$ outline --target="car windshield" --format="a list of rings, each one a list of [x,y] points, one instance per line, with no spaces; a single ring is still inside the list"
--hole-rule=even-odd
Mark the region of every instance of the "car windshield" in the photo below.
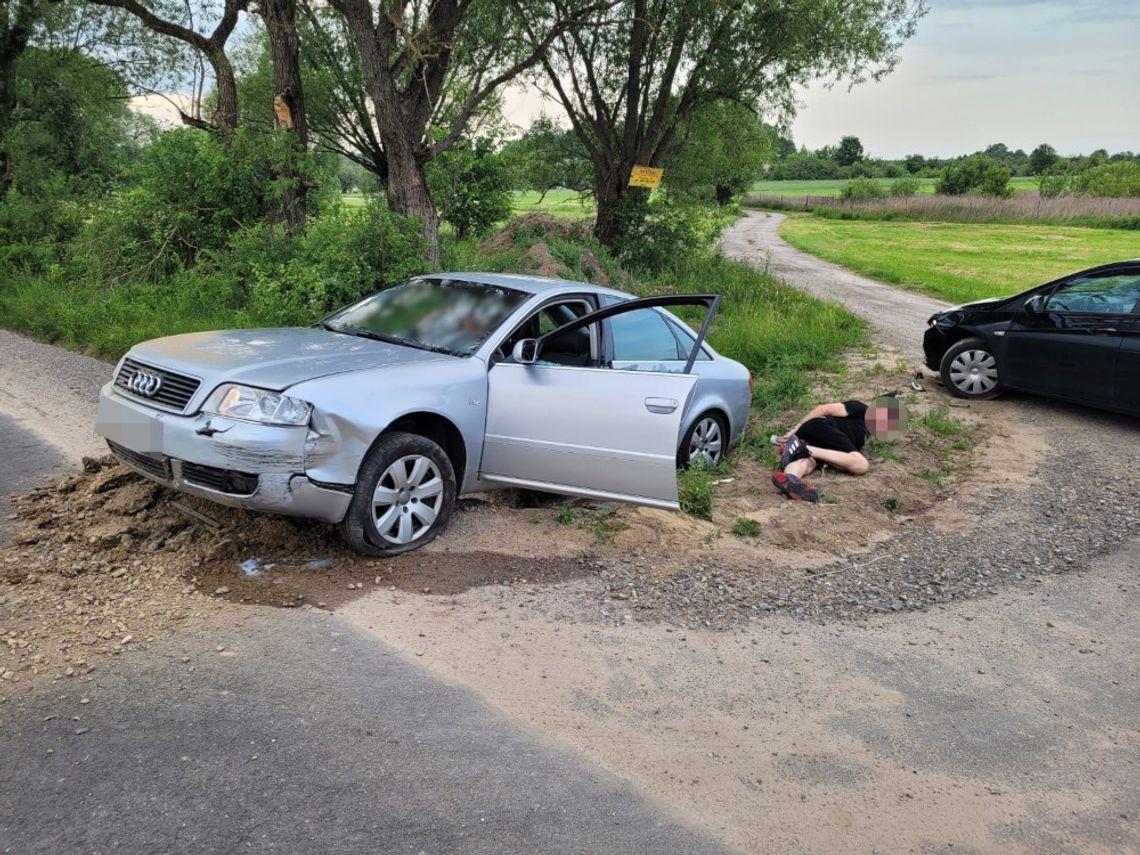
[[[474,352],[509,315],[528,298],[528,294],[512,289],[472,282],[444,279],[414,279],[384,289],[355,304],[333,314],[321,322],[322,326],[333,331],[373,338],[423,349],[465,356]]]

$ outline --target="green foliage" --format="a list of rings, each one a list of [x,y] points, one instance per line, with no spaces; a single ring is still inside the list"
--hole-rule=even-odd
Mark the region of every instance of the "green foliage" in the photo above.
[[[1007,198],[1013,195],[1013,189],[1010,183],[1011,174],[1009,168],[1002,166],[991,166],[984,171],[977,188],[982,195],[997,198]]]
[[[743,192],[759,174],[763,163],[773,154],[775,138],[772,129],[762,123],[753,111],[734,101],[717,101],[699,108],[685,125],[680,134],[683,141],[679,149],[664,163],[666,185],[703,199],[714,199],[719,204],[726,205],[732,196]]]
[[[666,193],[658,193],[651,200],[646,193],[630,193],[624,196],[618,212],[621,227],[612,249],[625,265],[640,272],[654,273],[673,268],[684,259],[707,245],[724,224],[703,207]]]
[[[912,176],[903,176],[896,179],[890,183],[889,192],[892,197],[911,197],[916,195],[920,191],[922,184],[920,180]]]
[[[941,407],[924,413],[919,420],[920,424],[937,436],[944,439],[960,435],[966,431],[966,424],[961,420],[950,416],[948,409]]]
[[[59,200],[102,190],[137,154],[137,147],[130,135],[135,122],[126,104],[126,90],[119,76],[77,50],[47,50],[28,48],[17,60],[15,68],[15,105],[8,129],[0,143],[11,155],[13,184],[24,196]]]
[[[761,533],[761,524],[756,520],[751,518],[741,517],[734,521],[731,529],[732,533],[738,537],[758,537]]]
[[[535,121],[520,138],[510,141],[503,147],[502,156],[511,172],[512,189],[532,190],[543,196],[552,189],[561,188],[586,193],[592,189],[592,168],[585,149],[573,130],[561,128],[545,116]]]
[[[869,178],[859,177],[851,180],[844,184],[840,192],[841,198],[852,201],[865,201],[882,198],[887,195],[887,191],[879,181]]]
[[[702,458],[698,458],[691,466],[678,474],[678,485],[679,503],[682,511],[696,517],[711,521],[713,515],[716,483],[720,474],[717,468],[712,467]]]
[[[249,230],[233,243],[226,255],[217,259],[216,265],[239,265],[240,278],[249,283],[248,301],[238,317],[242,325],[306,325],[337,308],[357,300],[379,288],[423,271],[423,238],[416,221],[392,215],[382,200],[372,197],[361,210],[350,211],[341,206],[311,221],[302,235],[290,241],[281,230],[264,225]]]
[[[286,176],[297,156],[283,134],[257,135],[239,129],[228,146],[213,135],[196,129],[181,129],[165,132],[144,150],[141,160],[128,173],[129,188],[94,209],[90,222],[78,239],[78,248],[95,274],[157,282],[195,264],[201,254],[223,251],[236,232],[259,223],[292,181]],[[312,172],[311,162],[301,162],[302,171]]]
[[[1058,156],[1056,150],[1051,146],[1047,144],[1041,144],[1034,149],[1029,156],[1029,169],[1032,174],[1041,175],[1052,169],[1058,160]]]
[[[1072,184],[1074,192],[1082,195],[1104,197],[1140,197],[1140,162],[1120,161],[1090,168],[1075,177]]]
[[[427,173],[430,191],[442,219],[453,225],[459,238],[484,235],[511,215],[512,208],[510,172],[506,163],[495,151],[492,142],[485,138],[474,140],[460,140],[428,164]]]
[[[889,512],[894,513],[899,509],[900,505],[899,499],[893,495],[884,499],[883,504],[884,508]]]
[[[836,151],[835,158],[836,162],[841,166],[850,166],[864,159],[864,150],[861,141],[855,136],[848,135],[841,138],[839,145]]]

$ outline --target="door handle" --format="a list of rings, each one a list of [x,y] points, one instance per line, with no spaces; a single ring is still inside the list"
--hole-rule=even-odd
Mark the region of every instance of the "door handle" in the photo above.
[[[1118,332],[1117,328],[1105,326],[1107,327],[1098,327],[1091,330],[1095,334],[1114,334]]]
[[[679,403],[676,399],[663,398],[657,397],[648,397],[644,399],[645,408],[651,413],[664,414],[672,413],[678,407]]]

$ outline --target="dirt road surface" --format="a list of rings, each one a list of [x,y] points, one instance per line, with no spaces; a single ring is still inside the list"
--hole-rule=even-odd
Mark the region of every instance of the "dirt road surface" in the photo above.
[[[1005,497],[972,507],[966,495],[950,500],[946,512],[963,522],[953,531],[913,530],[881,546],[864,560],[908,567],[943,563],[951,575],[968,564],[981,580],[976,597],[902,614],[820,622],[796,619],[794,609],[715,632],[693,618],[646,621],[626,594],[598,608],[599,580],[485,586],[446,596],[376,587],[345,603],[335,612],[284,611],[232,604],[139,652],[126,653],[77,684],[60,679],[0,708],[4,754],[0,839],[17,841],[14,851],[56,851],[60,840],[138,851],[234,851],[379,851],[481,851],[469,841],[502,842],[501,851],[710,851],[720,844],[740,853],[1140,852],[1140,641],[1134,627],[1140,589],[1136,516],[1114,506],[1140,499],[1140,438],[1134,420],[1017,397],[986,405],[995,417],[1033,422],[1049,443],[1041,455],[1055,463],[1002,486]],[[754,213],[729,230],[722,246],[799,286],[840,299],[873,321],[878,340],[911,355],[933,303],[802,256],[777,238],[776,218]],[[1112,509],[1067,489],[1072,475],[1110,481]],[[92,388],[54,392],[53,412],[86,412]],[[45,422],[20,423],[65,452],[71,441]],[[93,816],[129,817],[114,836],[91,833]],[[1080,519],[1080,555],[1054,541]],[[23,339],[0,332],[0,350],[20,356]],[[604,805],[615,805],[614,838],[604,838]],[[11,416],[12,397],[4,396],[0,416]],[[0,366],[0,390],[13,382]]]

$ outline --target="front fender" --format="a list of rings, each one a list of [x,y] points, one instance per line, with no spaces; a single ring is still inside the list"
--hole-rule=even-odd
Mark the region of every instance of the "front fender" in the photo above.
[[[485,428],[487,379],[485,363],[476,358],[457,358],[449,361],[351,372],[304,382],[290,388],[287,394],[312,403],[313,414],[305,446],[304,461],[306,475],[315,481],[340,485],[353,485],[364,457],[378,436],[393,422],[412,413],[427,412],[442,416],[456,425],[468,450],[469,462],[477,466]]]

